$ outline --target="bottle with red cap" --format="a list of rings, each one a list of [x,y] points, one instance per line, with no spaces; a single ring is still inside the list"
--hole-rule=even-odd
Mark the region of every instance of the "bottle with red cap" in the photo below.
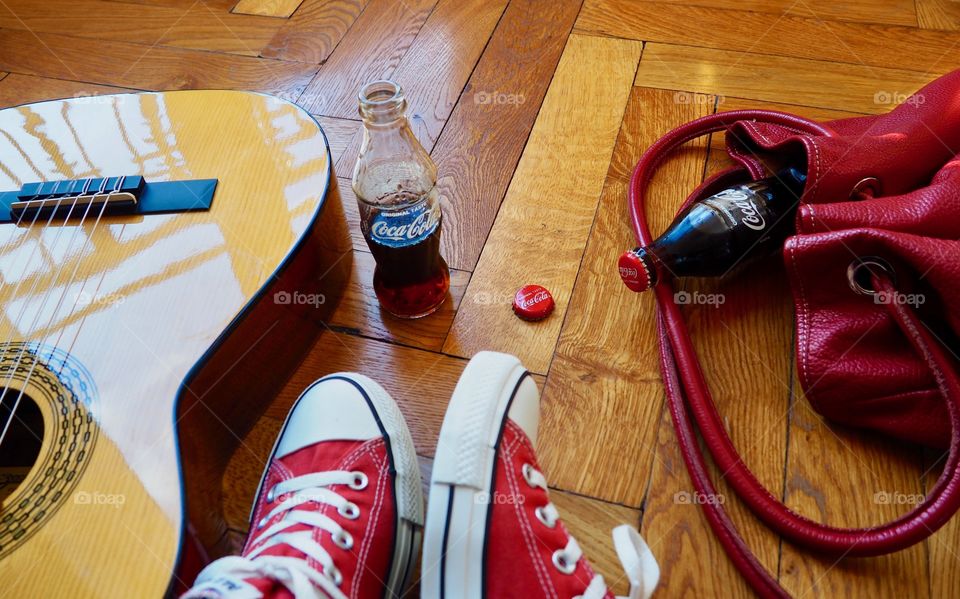
[[[623,254],[618,263],[620,275],[627,287],[636,292],[646,291],[668,277],[719,277],[757,258],[777,250],[794,229],[794,217],[807,177],[798,168],[790,167],[781,170],[771,177],[731,187],[692,204],[677,217],[666,231],[650,245],[633,249]]]

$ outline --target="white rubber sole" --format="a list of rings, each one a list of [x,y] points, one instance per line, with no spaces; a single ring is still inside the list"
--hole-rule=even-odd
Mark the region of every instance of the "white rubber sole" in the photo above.
[[[480,352],[472,359],[458,382],[444,418],[432,471],[421,575],[421,597],[425,599],[479,599],[483,598],[484,558],[487,525],[497,448],[512,401],[521,384],[529,375],[517,359],[509,355],[491,352]]]
[[[391,570],[385,582],[385,597],[401,597],[410,585],[422,543],[424,519],[424,508],[421,478],[413,440],[399,407],[383,387],[368,377],[355,373],[340,372],[319,379],[305,389],[292,407],[277,438],[268,463],[272,461],[290,416],[299,401],[316,385],[330,379],[342,379],[352,382],[364,396],[373,412],[382,432],[389,441],[388,456],[395,471],[394,484],[398,518]],[[260,496],[265,470],[255,497]]]

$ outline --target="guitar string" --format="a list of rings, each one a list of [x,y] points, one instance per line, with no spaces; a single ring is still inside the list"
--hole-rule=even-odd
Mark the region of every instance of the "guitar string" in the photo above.
[[[0,445],[1,447],[15,416],[39,360],[39,355],[33,361],[14,402],[9,416],[0,435]],[[71,249],[75,239],[81,231],[96,197],[105,192],[109,180],[107,176],[98,190],[87,204],[82,217],[75,227],[65,256],[72,255]],[[74,283],[82,260],[78,257],[69,280],[65,286],[45,328],[49,328],[55,320],[71,287]],[[81,252],[92,239],[105,211],[108,203],[105,198],[95,222],[81,247]],[[63,222],[64,229],[69,222],[80,196],[76,196]],[[35,319],[30,330],[37,330],[35,326],[50,296],[49,293],[44,299]],[[109,193],[119,191],[126,177],[118,178],[113,190],[106,192],[109,198]],[[62,338],[65,329],[61,328],[59,335],[51,351],[56,351]],[[37,345],[38,350],[45,346],[52,332],[46,334],[43,339]],[[61,264],[53,281],[54,286],[60,277],[64,264]],[[76,335],[79,335],[81,327],[77,326]],[[17,364],[13,372],[19,369],[20,359]],[[24,355],[25,351],[21,351],[20,358]],[[75,299],[74,308],[79,297]]]
[[[23,271],[18,279],[17,284],[9,297],[16,298],[41,243],[38,239],[24,265]],[[20,363],[26,344],[21,349],[14,367],[7,378],[0,393],[0,408],[2,406],[12,380]],[[29,239],[41,211],[37,210],[30,224],[22,234],[20,244],[25,239]],[[13,333],[19,329],[21,321],[30,303],[25,301],[17,317],[12,324]],[[46,225],[41,228],[39,232],[41,235],[49,226],[60,207],[63,200],[63,196],[57,199],[57,203],[50,215]],[[56,181],[51,195],[57,195],[61,181]],[[39,279],[35,277],[33,285],[27,295],[29,297],[33,292]],[[13,237],[17,236],[19,229],[15,229],[10,242],[3,247],[8,247],[13,243]],[[12,345],[13,339],[6,341],[5,345]],[[22,219],[25,212],[21,212],[18,222]]]
[[[35,358],[13,405],[10,415],[6,422],[0,437],[0,446],[1,446],[10,426],[15,418],[16,412],[21,402],[37,364],[39,360]],[[74,240],[82,229],[91,208],[97,195],[103,194],[106,190],[109,176],[102,181],[102,183],[85,208],[83,216],[77,224],[68,245],[68,249],[65,255],[70,255]],[[48,329],[55,319],[71,286],[73,285],[79,266],[82,260],[78,260],[75,264],[71,279],[65,286],[57,305],[52,312],[50,319],[44,327]],[[87,241],[90,240],[98,225],[107,205],[106,200],[102,206],[96,222],[90,232]],[[48,293],[37,313],[34,322],[31,326],[31,330],[38,330],[34,327],[42,312],[50,296]],[[65,228],[69,221],[75,208],[79,196],[77,196],[64,219],[63,224]],[[53,285],[58,280],[63,269],[62,263],[53,280]],[[119,179],[117,184],[112,191],[116,191],[122,187],[124,177]],[[47,336],[37,344],[38,349],[43,348],[47,341]],[[90,182],[89,180],[80,195],[88,191]],[[63,333],[62,328],[56,344],[58,345]],[[25,353],[26,343],[19,357],[22,358]],[[19,368],[20,361],[19,359],[14,372]],[[52,245],[56,246],[56,239]],[[58,348],[54,346],[53,351]],[[79,327],[77,333],[79,335]]]

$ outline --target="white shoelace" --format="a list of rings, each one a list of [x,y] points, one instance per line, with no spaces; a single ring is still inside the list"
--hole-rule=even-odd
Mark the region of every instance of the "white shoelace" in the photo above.
[[[202,586],[226,579],[232,581],[263,577],[272,579],[283,585],[298,599],[312,599],[326,597],[333,599],[347,599],[340,587],[342,576],[326,549],[313,539],[314,530],[319,529],[330,533],[334,542],[343,549],[351,549],[354,540],[336,520],[326,515],[297,508],[305,504],[312,503],[335,507],[339,515],[350,520],[359,517],[359,508],[327,487],[334,485],[347,485],[354,489],[366,488],[367,477],[359,472],[333,471],[307,474],[281,482],[268,490],[268,501],[283,495],[290,495],[273,508],[255,525],[257,531],[262,529],[279,514],[284,515],[254,537],[250,546],[255,548],[247,555],[224,557],[209,564],[198,577],[194,588],[202,591]],[[322,565],[321,572],[310,566],[305,558],[284,556],[262,555],[268,549],[279,545],[287,545]],[[309,529],[290,532],[283,532],[298,524],[308,525]]]
[[[650,550],[638,532],[631,526],[623,525],[614,529],[613,534],[614,545],[624,570],[630,582],[630,591],[625,599],[648,599],[656,587],[659,577],[659,568]],[[553,553],[553,565],[563,574],[572,574],[583,553],[576,540],[571,535],[565,547]],[[575,599],[602,599],[607,592],[607,587],[601,575],[595,573],[583,594]],[[560,515],[552,502],[535,510],[535,515],[541,523],[550,528],[555,527]],[[523,477],[530,486],[548,491],[546,479],[542,473],[528,464],[524,464],[522,468]]]

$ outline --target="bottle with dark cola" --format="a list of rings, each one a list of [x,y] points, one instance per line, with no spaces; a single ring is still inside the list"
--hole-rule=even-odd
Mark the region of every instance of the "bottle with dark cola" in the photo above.
[[[735,186],[693,203],[676,218],[665,233],[648,246],[636,248],[625,253],[619,259],[619,273],[627,287],[641,293],[668,277],[720,277],[758,258],[778,250],[794,229],[794,218],[807,176],[798,168],[790,167],[781,170],[771,177]]]
[[[365,85],[359,93],[360,113],[363,120],[363,141],[353,175],[352,186],[358,200],[362,233],[376,261],[373,285],[380,304],[389,313],[402,318],[418,318],[434,312],[445,300],[449,286],[449,270],[439,251],[442,217],[436,183],[438,170],[429,155],[414,136],[406,117],[407,102],[398,84],[382,79]]]

